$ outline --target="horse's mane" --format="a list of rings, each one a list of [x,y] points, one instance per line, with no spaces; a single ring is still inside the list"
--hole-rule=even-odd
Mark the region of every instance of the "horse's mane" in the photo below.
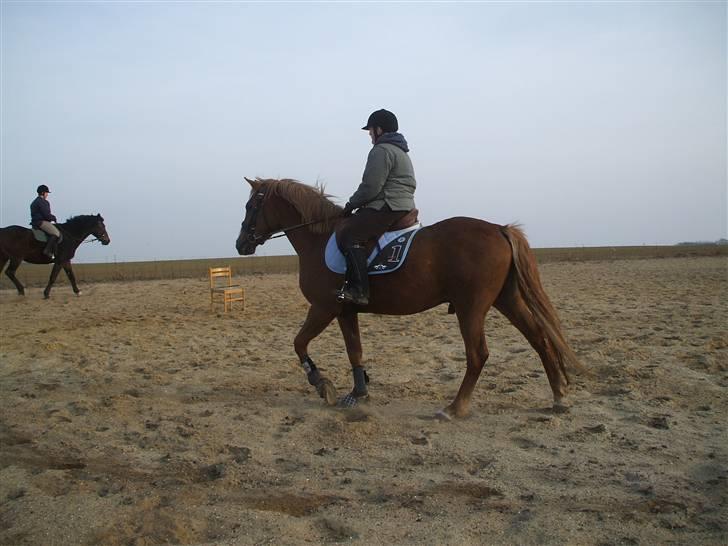
[[[319,184],[310,186],[293,179],[266,179],[256,178],[256,181],[265,184],[266,196],[277,196],[283,199],[293,206],[301,215],[303,223],[312,222],[318,222],[306,227],[312,232],[323,234],[330,233],[334,225],[342,216],[342,208],[329,200],[330,195],[326,194],[324,186]]]
[[[77,215],[67,219],[63,225],[65,228],[73,231],[86,229],[92,225],[99,221],[99,216],[95,215]]]

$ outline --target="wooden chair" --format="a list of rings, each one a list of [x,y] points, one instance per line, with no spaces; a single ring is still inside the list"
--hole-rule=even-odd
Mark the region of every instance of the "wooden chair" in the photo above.
[[[233,285],[231,268],[227,266],[228,267],[209,268],[210,286],[210,306],[212,311],[215,302],[220,301],[224,304],[224,312],[232,309],[232,302],[242,302],[242,308],[244,311],[245,305],[244,288],[239,285]]]

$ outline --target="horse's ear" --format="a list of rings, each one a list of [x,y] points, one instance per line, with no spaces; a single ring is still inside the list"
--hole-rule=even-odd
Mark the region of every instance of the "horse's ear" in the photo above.
[[[249,179],[246,177],[244,177],[244,180],[248,182],[253,189],[257,189],[260,184],[257,181]]]

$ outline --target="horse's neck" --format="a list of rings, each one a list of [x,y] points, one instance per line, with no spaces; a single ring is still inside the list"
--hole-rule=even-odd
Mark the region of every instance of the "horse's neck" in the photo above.
[[[308,226],[304,226],[288,231],[286,235],[289,241],[298,255],[303,257],[309,255],[319,247],[324,248],[331,232],[327,234],[313,233]],[[283,227],[300,225],[303,221],[302,216],[296,211],[291,211],[283,220]]]
[[[287,237],[296,252],[300,256],[304,256],[308,255],[319,247],[324,247],[331,233],[325,234],[314,233],[307,227],[300,227],[300,228],[292,230],[287,233]],[[300,221],[295,223],[301,223]]]
[[[93,226],[76,226],[72,224],[73,227],[69,228],[70,227],[65,223],[58,226],[70,237],[65,237],[70,240],[66,241],[72,245],[77,246],[90,235],[93,229]]]

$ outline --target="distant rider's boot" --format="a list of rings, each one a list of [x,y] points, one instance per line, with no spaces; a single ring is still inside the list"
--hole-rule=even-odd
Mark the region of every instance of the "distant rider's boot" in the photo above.
[[[345,287],[339,292],[337,297],[338,301],[363,306],[368,305],[369,301],[369,286],[367,270],[367,254],[366,250],[363,246],[355,245],[345,252],[347,266]]]
[[[56,252],[57,246],[58,237],[53,235],[48,235],[47,243],[43,251],[43,254],[50,258],[53,258]]]

